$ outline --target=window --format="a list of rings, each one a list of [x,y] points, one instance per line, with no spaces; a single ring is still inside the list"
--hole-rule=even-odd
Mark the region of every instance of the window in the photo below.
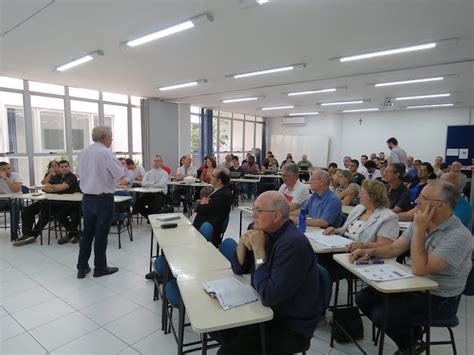
[[[0,76],[0,87],[16,89],[23,90],[23,80],[19,79],[4,77]]]
[[[141,99],[144,99],[141,97],[131,96],[131,104],[135,106],[140,106],[141,104]]]
[[[31,81],[29,83],[29,90],[32,92],[48,93],[51,94],[64,95],[64,87],[62,86],[50,84]]]
[[[142,151],[142,144],[141,123],[141,110],[138,108],[132,108],[132,127],[133,127],[132,131],[133,137],[132,136],[133,146],[133,152],[137,153],[141,153]]]
[[[242,152],[243,150],[243,140],[244,126],[244,122],[242,121],[235,120],[233,121],[232,142],[232,151],[235,152]]]
[[[99,92],[96,90],[69,87],[69,96],[72,97],[82,98],[98,100],[99,98]]]
[[[92,143],[91,133],[94,126],[98,125],[98,103],[93,103],[81,101],[71,100],[72,141],[72,145],[73,151],[80,151]]]
[[[126,106],[104,105],[104,124],[112,126],[113,137],[112,150],[117,153],[128,153],[128,129],[127,108]]]
[[[126,95],[111,93],[107,92],[103,92],[103,99],[104,101],[120,103],[127,104],[128,102],[128,96]]]
[[[217,117],[213,117],[212,122],[213,122],[212,133],[212,154],[216,154],[218,151],[217,140],[219,127],[218,126],[218,119]]]
[[[17,153],[26,153],[25,119],[24,114],[22,94],[3,92],[0,91],[0,152]]]
[[[221,119],[219,123],[220,123],[219,132],[219,151],[222,152],[230,152],[231,150],[231,120],[227,119]]]
[[[33,131],[34,153],[64,152],[66,150],[65,141],[64,114],[64,100],[62,99],[37,96],[31,96],[33,124]]]
[[[244,149],[245,151],[249,151],[253,149],[255,147],[254,142],[254,137],[255,131],[254,133],[255,127],[255,123],[253,122],[247,122],[246,120],[245,125],[245,132],[244,136],[245,140]]]
[[[263,124],[261,124],[257,123],[256,126],[255,130],[256,130],[255,148],[263,149],[262,145],[263,133]]]

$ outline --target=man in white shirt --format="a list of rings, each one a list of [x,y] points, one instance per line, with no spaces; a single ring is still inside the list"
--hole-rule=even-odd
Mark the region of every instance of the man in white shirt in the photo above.
[[[184,177],[191,176],[196,177],[197,175],[197,169],[193,166],[192,165],[192,159],[190,155],[185,155],[184,159],[183,160],[183,165],[177,168],[176,177],[176,181],[180,181],[184,179]]]
[[[279,187],[279,192],[283,194],[290,205],[290,212],[299,209],[310,196],[309,188],[302,183],[298,180],[299,172],[298,165],[294,163],[286,165],[285,166],[282,171],[282,176],[284,184]]]
[[[403,149],[398,146],[398,142],[396,138],[392,137],[387,140],[387,144],[391,151],[391,155],[390,155],[388,163],[390,164],[397,163],[401,163],[407,166],[407,154],[404,149]]]
[[[375,180],[381,178],[381,174],[379,170],[378,171],[377,166],[375,162],[371,160],[370,160],[365,163],[366,172],[362,175],[364,175],[365,179],[370,180]]]
[[[94,262],[95,268],[93,276],[99,277],[118,272],[118,267],[108,267],[106,257],[107,239],[112,221],[114,209],[114,195],[115,187],[126,170],[115,156],[110,148],[112,143],[112,131],[110,126],[95,126],[92,132],[92,139],[94,143],[80,152],[77,161],[77,173],[80,177],[80,188],[83,193],[82,210],[84,221],[84,227],[81,240],[77,267],[78,271],[77,278],[82,279],[91,271],[88,263],[91,253],[93,240],[95,257]]]
[[[5,162],[0,162],[0,194],[15,193],[21,192],[22,180],[19,174],[12,172],[11,171],[9,163]],[[11,241],[16,240],[18,236],[19,216],[19,207],[18,200],[10,200],[6,199],[4,200],[0,200],[0,209],[8,208],[10,211],[11,231]]]
[[[157,213],[162,208],[166,202],[165,194],[167,194],[168,179],[169,179],[167,172],[162,169],[163,161],[161,155],[155,155],[152,165],[153,165],[153,169],[145,173],[143,178],[142,185],[145,188],[161,188],[163,191],[159,193],[141,193],[134,206],[134,211],[137,211],[146,218],[151,214]]]
[[[231,163],[232,158],[232,154],[226,154],[225,156],[225,160],[219,164],[219,167],[230,169],[231,165],[232,167],[232,161]]]
[[[130,175],[132,186],[135,181],[142,181],[145,174],[145,169],[141,166],[136,166],[134,161],[133,160],[133,159],[129,158],[125,159],[126,166]]]

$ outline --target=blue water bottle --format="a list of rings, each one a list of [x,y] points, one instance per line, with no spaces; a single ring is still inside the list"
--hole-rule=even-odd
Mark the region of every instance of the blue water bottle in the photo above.
[[[304,233],[306,232],[306,221],[307,211],[303,209],[301,209],[299,217],[298,227],[301,232]]]

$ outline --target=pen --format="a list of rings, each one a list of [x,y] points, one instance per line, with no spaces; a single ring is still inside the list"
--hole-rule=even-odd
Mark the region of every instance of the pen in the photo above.
[[[384,260],[382,259],[378,259],[376,260],[370,260],[364,261],[356,260],[355,263],[357,265],[363,265],[380,264],[384,264]]]

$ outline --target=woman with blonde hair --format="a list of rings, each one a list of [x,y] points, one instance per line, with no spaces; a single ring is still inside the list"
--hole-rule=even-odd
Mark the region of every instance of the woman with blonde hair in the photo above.
[[[360,187],[355,183],[355,179],[353,175],[347,170],[343,170],[338,174],[339,182],[339,186],[335,190],[336,195],[340,198],[343,206],[355,206],[359,204],[360,200],[359,195]]]

